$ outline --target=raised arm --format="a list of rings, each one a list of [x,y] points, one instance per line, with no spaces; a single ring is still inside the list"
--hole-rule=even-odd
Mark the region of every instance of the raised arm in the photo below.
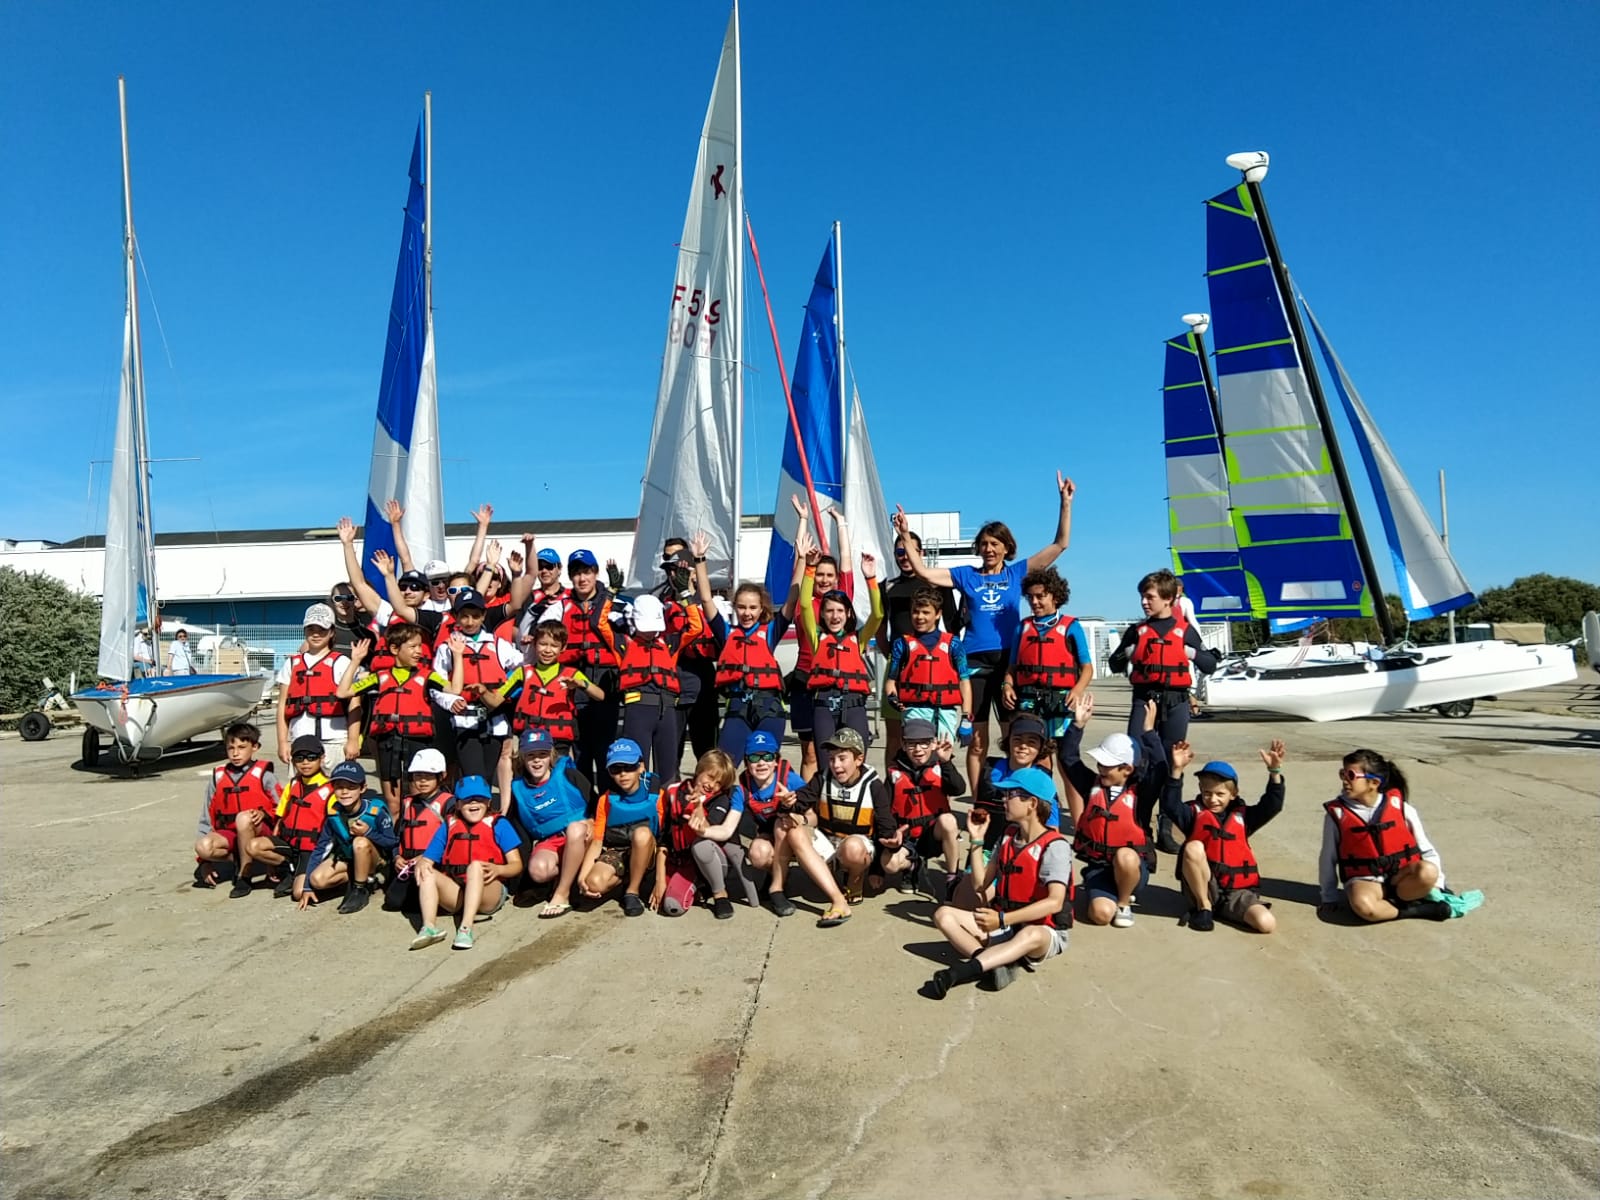
[[[493,515],[492,505],[486,503],[472,513],[477,523],[476,533],[466,566],[469,572],[474,570],[481,564],[489,525]]]
[[[390,605],[396,614],[404,621],[416,623],[418,616],[415,607],[406,602],[403,594],[399,589],[394,570],[394,561],[385,551],[379,550],[373,556],[371,561],[383,578]]]
[[[794,562],[790,586],[780,610],[785,620],[794,622],[798,607],[802,580],[808,568],[814,568],[816,557],[820,556],[820,550],[804,519],[804,511],[796,499],[796,509],[802,512],[802,519],[796,533],[794,545]]]
[[[348,581],[356,594],[362,609],[376,617],[383,600],[366,580],[361,568],[354,546],[356,528],[352,519],[345,515],[338,523],[338,532],[343,552]]]
[[[1029,557],[1026,563],[1028,571],[1042,570],[1052,564],[1068,547],[1070,541],[1072,501],[1075,493],[1075,486],[1072,480],[1057,471],[1057,479],[1060,502],[1057,531],[1053,541]]]
[[[486,593],[489,581],[495,578],[495,573],[502,551],[501,543],[496,539],[489,542],[483,559],[481,568],[478,573],[474,585],[480,593]]]
[[[837,543],[835,547],[835,556],[841,576],[848,571],[853,560],[849,529],[844,513],[837,506],[830,506],[828,511],[834,522],[837,532]]]
[[[693,571],[698,598],[708,617],[717,611],[706,564],[706,559],[710,546],[710,536],[704,531],[696,531],[691,538],[689,547],[693,561]]]
[[[915,540],[909,536],[909,521],[902,506],[897,505],[892,521],[898,538],[904,543],[907,558],[916,576],[937,587],[952,588],[956,585],[948,568],[928,566]]]
[[[868,590],[870,602],[870,611],[866,623],[858,632],[858,642],[863,648],[867,646],[883,623],[884,610],[881,592],[878,582],[875,556],[869,553],[863,553],[860,560],[863,579]]]
[[[520,538],[527,570],[513,580],[509,589],[509,611],[514,614],[519,613],[530,597],[537,582],[537,564],[535,538],[532,533],[523,533]]]
[[[390,499],[385,506],[385,514],[390,526],[396,550],[396,556],[400,562],[401,574],[415,569],[402,527],[404,511],[398,500]]]

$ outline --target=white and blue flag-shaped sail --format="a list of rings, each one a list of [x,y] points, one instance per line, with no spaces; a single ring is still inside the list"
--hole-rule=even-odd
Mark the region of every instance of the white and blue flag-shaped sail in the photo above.
[[[445,560],[445,549],[434,348],[428,277],[428,261],[427,124],[426,114],[419,124],[410,164],[410,184],[392,300],[378,405],[364,534],[365,574],[382,595],[382,581],[370,560],[378,549],[395,555],[394,541],[384,509],[390,498],[400,501],[404,510],[402,529],[417,569],[430,560]]]

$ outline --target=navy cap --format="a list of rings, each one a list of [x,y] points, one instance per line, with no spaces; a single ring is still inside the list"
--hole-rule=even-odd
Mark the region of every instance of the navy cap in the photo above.
[[[1026,713],[1015,716],[1007,728],[1007,737],[1015,737],[1019,735],[1030,735],[1039,738],[1041,742],[1047,740],[1047,730],[1043,721],[1039,717]]]
[[[427,575],[417,570],[409,570],[401,574],[397,580],[397,585],[403,588],[408,587],[421,590],[427,590],[429,583]]]
[[[902,741],[916,741],[933,740],[936,736],[936,729],[933,722],[923,719],[915,718],[904,721],[902,728]]]
[[[521,736],[519,745],[520,751],[524,754],[553,751],[554,743],[548,728],[540,727],[527,729]]]
[[[1238,782],[1238,776],[1234,767],[1225,761],[1215,760],[1205,763],[1196,774],[1203,775],[1212,775],[1236,783]]]
[[[758,729],[749,733],[744,746],[744,752],[746,756],[757,753],[778,753],[779,743],[776,737],[769,733]]]
[[[451,610],[455,613],[459,613],[468,608],[475,608],[486,611],[487,606],[483,596],[475,589],[467,587],[456,593]]]
[[[568,564],[569,568],[575,565],[584,566],[598,571],[598,562],[594,554],[586,549],[578,549],[568,556]]]
[[[481,776],[463,776],[454,792],[455,799],[458,804],[473,800],[480,800],[487,801],[491,799],[491,792],[486,780]]]
[[[561,559],[559,553],[552,548],[547,547],[538,551],[536,561],[541,564],[560,567],[561,563]]]
[[[995,786],[998,791],[1021,790],[1038,800],[1052,802],[1057,800],[1052,776],[1037,767],[1024,767],[998,781]]]
[[[621,738],[611,743],[606,756],[606,766],[643,764],[645,756],[638,743],[631,739]]]
[[[313,755],[321,759],[324,755],[324,746],[321,740],[314,735],[306,734],[294,738],[291,745],[291,758]]]
[[[349,782],[358,785],[365,786],[367,778],[364,768],[357,760],[346,760],[336,765],[328,774],[328,778],[331,783]]]

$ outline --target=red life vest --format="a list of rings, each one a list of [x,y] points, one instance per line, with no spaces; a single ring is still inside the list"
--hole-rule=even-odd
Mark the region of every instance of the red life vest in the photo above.
[[[819,630],[818,641],[813,654],[811,671],[807,679],[807,687],[811,690],[838,690],[853,694],[865,695],[871,692],[872,680],[865,664],[857,637],[853,634],[841,632],[837,634]]]
[[[763,823],[770,822],[775,817],[779,803],[777,793],[779,784],[786,785],[793,770],[787,760],[779,759],[773,781],[773,794],[765,799],[758,798],[755,794],[757,787],[750,774],[748,766],[743,767],[740,772],[739,781],[744,791],[745,809],[753,815],[756,820]]]
[[[708,625],[702,620],[697,629],[691,630],[688,607],[675,599],[663,600],[666,616],[667,632],[680,636],[679,651],[680,657],[712,659],[716,656],[715,640]]]
[[[589,603],[597,606],[587,612],[576,598],[569,594],[562,610],[561,619],[567,631],[568,640],[560,655],[560,663],[564,666],[578,667],[590,673],[600,668],[611,668],[619,665],[615,650],[601,637],[598,626],[609,618],[610,599],[600,600],[598,591]]]
[[[665,833],[671,850],[677,852],[687,852],[700,836],[689,826],[688,821],[694,810],[702,801],[698,799],[691,802],[685,794],[687,781],[681,781],[668,786],[662,794],[660,805],[660,824]]]
[[[949,633],[941,633],[933,647],[924,646],[918,635],[912,634],[903,637],[904,655],[896,680],[898,700],[902,706],[930,706],[936,708],[955,708],[961,703],[960,680],[952,655],[953,639]]]
[[[1188,837],[1201,843],[1207,860],[1219,888],[1224,891],[1259,887],[1260,879],[1257,861],[1248,843],[1243,809],[1237,806],[1228,809],[1219,817],[1199,802],[1189,801],[1195,817]]]
[[[394,654],[389,650],[385,634],[388,627],[405,623],[398,615],[392,615],[387,626],[380,626],[376,616],[367,622],[366,629],[374,640],[374,650],[365,665],[370,672],[374,673],[391,669],[395,664]]]
[[[415,796],[406,797],[402,802],[400,819],[397,824],[401,856],[414,859],[424,853],[444,819],[445,806],[453,799],[449,793],[440,791],[427,801]]]
[[[1074,851],[1089,863],[1110,863],[1117,848],[1131,847],[1137,850],[1142,858],[1147,857],[1149,849],[1145,832],[1138,821],[1135,806],[1135,789],[1130,782],[1109,805],[1103,788],[1095,785],[1087,799],[1082,816],[1076,823]]]
[[[495,690],[506,682],[506,675],[499,657],[498,641],[493,636],[471,643],[462,651],[464,688],[470,688],[476,684]]]
[[[999,865],[995,886],[995,904],[1001,912],[1014,911],[1048,897],[1049,888],[1041,880],[1039,875],[1044,849],[1065,837],[1056,830],[1047,829],[1035,840],[1019,848],[1011,832],[1014,826],[1008,829],[997,850]],[[1060,914],[1051,914],[1029,924],[1042,924],[1055,929],[1057,915],[1062,917],[1062,927],[1071,927],[1073,920],[1072,906],[1076,887],[1070,879],[1067,885],[1067,900]]]
[[[339,699],[336,693],[339,682],[332,665],[337,655],[330,649],[315,665],[307,665],[304,655],[294,655],[290,662],[290,673],[285,702],[285,715],[291,720],[306,715],[322,718],[342,716],[346,713],[346,701]]]
[[[769,646],[770,622],[760,622],[748,629],[730,625],[726,642],[718,659],[715,680],[718,689],[742,688],[748,691],[779,691],[782,687],[782,672]]]
[[[1182,614],[1174,610],[1174,626],[1164,635],[1157,633],[1147,621],[1139,626],[1137,641],[1131,657],[1130,681],[1134,687],[1156,686],[1177,689],[1186,689],[1192,685],[1192,675],[1185,644],[1186,633],[1189,627]]]
[[[1422,855],[1405,819],[1403,798],[1398,791],[1391,790],[1385,794],[1368,821],[1364,821],[1340,800],[1328,801],[1323,808],[1336,823],[1338,836],[1336,855],[1341,881],[1365,877],[1389,878],[1405,866],[1421,860]]]
[[[519,733],[529,728],[545,728],[554,742],[574,742],[577,736],[576,713],[571,691],[563,681],[575,679],[576,669],[561,666],[548,684],[541,683],[535,667],[531,664],[523,668],[522,689],[514,713],[514,726]]]
[[[210,819],[213,830],[233,829],[240,813],[253,809],[260,809],[267,815],[269,826],[276,814],[276,798],[268,790],[263,777],[272,768],[266,760],[255,760],[236,779],[226,763],[214,768]]]
[[[471,826],[459,817],[452,816],[445,819],[446,837],[445,845],[439,866],[458,882],[462,881],[470,864],[480,860],[503,865],[506,861],[505,855],[497,843],[494,826],[497,816],[490,814]]]
[[[944,793],[942,771],[936,760],[919,769],[897,764],[889,769],[887,779],[891,795],[892,807],[897,823],[910,825],[913,832],[918,834],[934,822],[938,816],[950,810],[949,800]]]
[[[325,822],[333,794],[331,784],[325,783],[307,788],[298,776],[288,784],[287,800],[277,833],[297,851],[309,851],[314,849]]]
[[[630,639],[621,660],[619,675],[619,686],[624,691],[636,691],[648,685],[654,685],[662,691],[675,695],[680,693],[680,685],[677,673],[677,656],[659,636],[649,643],[636,639]]]
[[[1011,669],[1013,684],[1017,689],[1032,688],[1059,691],[1069,690],[1078,684],[1082,665],[1069,632],[1075,622],[1071,616],[1062,616],[1051,626],[1041,630],[1032,616],[1023,620],[1015,660]]]
[[[392,671],[380,672],[367,729],[375,738],[395,733],[413,739],[430,739],[434,732],[433,710],[425,690],[427,678],[422,668],[412,669],[405,681],[400,681]]]

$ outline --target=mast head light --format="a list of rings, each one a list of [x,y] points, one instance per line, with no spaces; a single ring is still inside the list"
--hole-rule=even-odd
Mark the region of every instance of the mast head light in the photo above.
[[[1211,317],[1206,313],[1189,313],[1183,315],[1181,319],[1190,327],[1194,333],[1202,335],[1208,331]]]
[[[1267,152],[1240,152],[1228,156],[1226,164],[1244,173],[1246,182],[1259,183],[1267,176],[1270,159]]]

